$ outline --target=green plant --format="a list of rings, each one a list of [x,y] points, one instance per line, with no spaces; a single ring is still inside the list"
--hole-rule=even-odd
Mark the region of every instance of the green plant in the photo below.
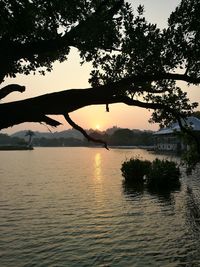
[[[144,180],[144,175],[146,175],[149,171],[151,167],[151,162],[146,160],[141,160],[137,158],[131,158],[130,160],[126,161],[123,163],[121,168],[122,174],[126,181],[139,182],[143,182]]]
[[[170,189],[175,186],[180,186],[180,180],[179,182],[180,174],[180,170],[177,163],[172,161],[155,159],[152,163],[151,166],[149,173],[147,175],[147,185],[149,188],[158,189]]]

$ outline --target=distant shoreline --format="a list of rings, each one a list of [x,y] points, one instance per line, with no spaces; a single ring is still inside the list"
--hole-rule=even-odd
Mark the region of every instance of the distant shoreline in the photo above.
[[[135,146],[131,146],[133,145],[127,146],[120,145],[116,145],[114,146],[108,146],[109,149],[142,149],[153,150],[153,146],[141,146],[143,145]],[[35,149],[32,147],[22,146],[6,145],[2,145],[4,146],[0,146],[0,151],[18,150],[31,150]],[[36,148],[56,148],[75,147],[79,147],[96,148],[104,148],[104,147],[99,145],[95,146],[95,145],[93,146],[33,146]]]
[[[33,150],[34,148],[33,147],[23,146],[16,146],[10,145],[6,145],[4,146],[0,146],[0,151],[9,151],[24,150]]]

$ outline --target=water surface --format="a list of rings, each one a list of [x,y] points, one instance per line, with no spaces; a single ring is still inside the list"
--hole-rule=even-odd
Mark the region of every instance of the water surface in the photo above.
[[[152,160],[156,156],[144,150],[130,149],[114,149],[109,151],[99,148],[37,148],[33,151],[0,151],[0,267],[12,267],[35,266],[39,267],[76,266],[132,266],[142,267],[151,266],[200,266],[200,179],[198,169],[194,175],[189,177],[183,176],[181,181],[182,185],[179,191],[163,194],[152,193],[142,188],[137,188],[124,184],[120,169],[122,162],[126,159],[138,154],[144,158]]]

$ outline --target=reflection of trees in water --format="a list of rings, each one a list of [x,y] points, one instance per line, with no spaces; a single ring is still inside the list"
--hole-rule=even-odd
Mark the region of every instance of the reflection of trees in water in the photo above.
[[[186,191],[186,198],[185,202],[186,214],[186,221],[189,226],[190,226],[191,230],[195,237],[197,236],[199,239],[200,235],[200,164],[198,164],[192,174],[191,176],[185,177],[186,183],[187,184]]]
[[[199,189],[196,193],[195,187],[189,186],[187,186],[186,191],[186,199],[185,204],[186,214],[185,212],[186,219],[186,223],[188,226],[189,230],[190,240],[193,240],[191,246],[190,244],[190,249],[194,250],[191,256],[191,263],[194,258],[196,264],[192,265],[192,264],[189,266],[200,266],[199,264],[200,246],[200,200],[198,197],[198,193]],[[198,261],[195,260],[198,259]]]
[[[186,199],[186,215],[187,221],[191,226],[192,231],[196,234],[200,235],[200,203],[199,199],[196,198],[192,188],[188,186],[187,187],[186,194],[187,192]]]
[[[169,188],[169,187],[165,189],[164,188],[160,189],[151,187],[148,187],[147,190],[149,194],[157,196],[161,201],[166,201],[170,203],[168,204],[171,204],[173,200],[174,203],[174,199],[173,194],[175,192],[177,192],[181,190],[181,184],[179,183],[180,184],[175,184]]]
[[[146,184],[142,183],[138,183],[128,182],[125,180],[124,179],[122,184],[124,193],[124,194],[130,198],[133,198],[138,196],[139,195],[144,195],[142,194],[147,193],[150,195],[154,197],[155,196],[158,198],[159,202],[165,202],[165,203],[170,205],[174,204],[174,197],[172,193],[177,192],[175,191],[180,191],[181,187],[181,185],[176,185],[170,188],[171,189],[167,188],[166,190],[162,188],[162,191],[160,188],[159,190],[155,188],[149,187]]]
[[[143,206],[143,200],[148,201],[148,196],[150,201],[148,203],[148,210],[155,210],[155,206],[160,208],[163,218],[163,224],[167,224],[172,223],[172,230],[171,234],[173,235],[173,231],[177,231],[177,244],[174,245],[177,250],[177,255],[173,256],[174,261],[180,262],[180,266],[184,266],[186,267],[193,266],[195,267],[200,266],[200,188],[199,177],[187,177],[189,178],[184,177],[182,181],[182,191],[179,195],[173,193],[178,191],[171,190],[159,192],[150,190],[145,186],[141,184],[137,185],[129,183],[123,182],[123,190],[126,197],[134,203],[138,201],[139,205]],[[163,216],[171,216],[169,219]],[[190,186],[186,185],[190,183]]]
[[[144,187],[143,183],[140,183],[128,182],[125,180],[123,180],[122,185],[123,186],[123,190],[125,194],[126,195],[131,198],[140,195],[144,193]]]

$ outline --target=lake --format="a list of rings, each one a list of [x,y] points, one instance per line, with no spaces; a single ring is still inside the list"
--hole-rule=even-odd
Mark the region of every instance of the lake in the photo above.
[[[178,266],[200,266],[200,172],[198,168],[193,175],[188,177],[183,175],[181,179],[181,190],[163,194],[156,194],[140,188],[134,188],[123,183],[120,169],[122,162],[135,155],[139,155],[146,159],[153,159],[157,156],[144,150],[134,149],[114,149],[109,151],[99,148],[37,148],[33,151],[0,151],[0,267],[29,267],[33,266],[42,267],[47,267],[117,266],[130,267],[163,266],[171,267]]]

